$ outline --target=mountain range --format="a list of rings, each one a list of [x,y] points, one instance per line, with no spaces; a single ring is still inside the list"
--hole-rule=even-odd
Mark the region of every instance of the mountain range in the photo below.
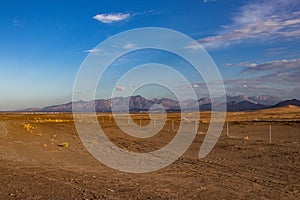
[[[181,111],[179,110],[187,111],[191,111],[195,110],[198,106],[200,111],[210,111],[213,104],[215,110],[220,110],[224,106],[224,102],[222,103],[217,101],[212,103],[210,98],[202,98],[196,101],[194,100],[184,100],[181,109],[179,102],[175,100],[168,98],[163,98],[147,99],[139,95],[135,96],[125,97],[118,97],[110,99],[101,99],[90,101],[78,101],[73,103],[75,110],[79,112],[90,112],[94,110],[94,107],[97,112],[111,112],[113,104],[114,111],[123,112],[128,110],[128,104],[129,106],[129,111],[133,112],[146,111],[153,108],[152,106],[156,104],[162,105],[166,111],[172,112]],[[290,105],[300,106],[300,101],[296,99],[282,101],[282,100],[276,97],[270,95],[254,96],[250,97],[243,95],[236,96],[226,96],[227,101],[226,106],[228,111],[247,111],[278,107]],[[70,103],[49,106],[42,108],[31,108],[19,110],[17,111],[36,112],[72,112],[72,102],[68,102]]]

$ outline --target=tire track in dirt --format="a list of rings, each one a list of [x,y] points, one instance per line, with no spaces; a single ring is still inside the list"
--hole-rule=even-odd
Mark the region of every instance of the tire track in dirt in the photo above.
[[[237,184],[243,184],[246,180],[248,183],[246,184],[253,184],[258,185],[264,188],[272,193],[276,193],[282,195],[296,195],[291,191],[297,191],[298,185],[287,185],[287,180],[284,179],[286,174],[289,174],[289,171],[274,167],[275,168],[269,168],[266,166],[260,166],[256,162],[254,167],[251,162],[247,166],[245,163],[246,158],[243,158],[241,162],[238,161],[241,157],[234,159],[228,159],[223,157],[215,156],[211,156],[203,160],[199,161],[193,159],[185,158],[177,162],[181,165],[187,170],[195,173],[199,172],[197,168],[202,169],[205,165],[206,167],[214,170],[205,170],[206,175],[210,176],[219,177],[223,177],[226,179],[231,179],[235,176],[234,181]],[[65,126],[59,127],[51,127],[58,131],[62,131],[73,135],[74,138],[74,133],[64,130]],[[256,150],[251,148],[249,149],[244,149],[247,151],[252,151]],[[297,172],[293,172],[292,176],[297,176]],[[187,164],[191,165],[191,168],[187,167]]]
[[[243,184],[258,185],[264,188],[265,192],[268,191],[272,194],[275,194],[293,199],[295,195],[299,195],[299,185],[296,184],[292,185],[287,184],[288,180],[285,180],[285,176],[288,172],[288,170],[277,169],[275,168],[270,168],[262,166],[258,166],[244,165],[244,162],[238,162],[233,159],[228,159],[224,158],[216,157],[205,158],[205,160],[195,161],[191,158],[184,157],[186,158],[180,160],[178,164],[182,166],[186,170],[192,171],[198,174],[200,170],[207,177],[217,177],[221,179],[229,179],[237,184]],[[297,177],[297,173],[293,173],[293,176]],[[188,168],[191,167],[191,169]],[[199,168],[199,170],[196,169]]]
[[[221,159],[221,163],[219,158],[219,161],[212,161],[209,163],[217,167],[215,168],[217,169],[225,172],[229,172],[233,176],[249,181],[262,186],[274,192],[275,193],[280,193],[282,194],[287,192],[285,188],[288,186],[287,183],[288,182],[285,178],[285,175],[288,174],[288,171],[281,170],[276,168],[277,167],[269,168],[266,166],[254,166],[248,165],[242,164],[244,165],[238,164],[236,163],[238,162],[232,162],[236,165],[233,166],[226,164],[223,163],[228,161],[225,159]],[[296,189],[296,186],[290,186],[293,190]],[[295,177],[298,174],[294,174]],[[232,169],[235,168],[236,166],[236,169]]]

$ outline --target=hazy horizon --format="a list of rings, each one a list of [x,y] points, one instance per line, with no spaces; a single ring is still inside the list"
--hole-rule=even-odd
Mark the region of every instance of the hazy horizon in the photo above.
[[[269,95],[249,96],[241,94],[236,95],[232,96],[226,94],[227,102],[228,103],[235,101],[237,102],[246,101],[253,102],[255,103],[255,98],[262,98],[261,100],[256,102],[258,104],[266,106],[266,108],[274,106],[279,103],[286,101],[294,100],[296,98],[285,99],[281,99],[275,96]],[[64,102],[56,104],[51,104],[39,107],[35,106],[36,107],[29,107],[11,110],[0,110],[0,112],[21,111],[23,111],[27,109],[42,109],[46,107],[58,106],[67,104],[71,103],[84,102],[88,103],[89,102],[101,100],[108,100],[122,98],[126,99],[131,97],[140,96],[147,100],[164,99],[162,98],[167,99],[178,102],[178,99],[174,96],[153,97],[149,96],[144,96],[141,94],[136,94],[132,96],[117,96],[109,98],[101,98],[89,99],[91,100],[85,99],[76,101],[72,101]],[[223,102],[222,99],[224,98],[220,97],[215,97],[214,102],[218,104],[218,103]],[[193,99],[184,99],[182,103],[187,102],[194,101]],[[207,98],[212,99],[208,96],[198,98],[198,100],[204,100]],[[232,98],[236,100],[228,100],[228,98]],[[244,100],[241,99],[245,97],[246,99]],[[263,100],[264,96],[266,98]],[[261,102],[266,102],[264,103]]]

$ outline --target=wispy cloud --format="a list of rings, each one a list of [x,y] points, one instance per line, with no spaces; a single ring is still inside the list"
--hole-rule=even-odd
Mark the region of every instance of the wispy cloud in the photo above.
[[[231,67],[255,67],[258,65],[256,63],[252,63],[247,61],[246,62],[234,63],[229,63],[224,66]]]
[[[127,43],[123,45],[123,48],[126,49],[131,49],[135,48],[136,45],[132,43]]]
[[[263,95],[265,94],[278,96],[282,98],[300,98],[300,93],[294,91],[300,91],[300,86],[299,81],[300,71],[291,72],[289,71],[285,72],[281,71],[279,72],[275,72],[265,75],[242,79],[243,78],[237,79],[230,79],[224,80],[225,85],[227,93],[231,95],[234,94],[258,95]]]
[[[228,79],[224,81],[228,92],[232,94],[236,92],[250,95],[267,94],[276,95],[280,96],[284,98],[300,98],[300,93],[295,92],[300,90],[300,59],[294,59],[292,60],[278,60],[257,64],[250,66],[244,68],[241,72],[244,73],[251,73],[253,74],[263,72],[263,74],[257,75],[253,77],[247,78]]]
[[[271,72],[276,71],[282,71],[286,72],[288,70],[299,70],[300,72],[300,59],[294,59],[292,60],[278,60],[264,63],[260,64],[253,64],[253,66],[249,66],[244,69],[243,72],[247,72],[245,73],[252,72],[267,71]],[[299,79],[300,81],[300,76]]]
[[[204,0],[201,2],[205,3],[212,2],[216,0]]]
[[[290,1],[278,0],[268,1],[260,1],[252,2],[241,7],[237,13],[232,19],[232,23],[223,27],[223,28],[218,34],[198,40],[199,43],[208,48],[222,48],[245,41],[254,40],[273,40],[300,37],[300,13],[299,9],[300,1],[296,0],[288,0]]]
[[[130,15],[129,13],[113,13],[109,14],[98,14],[93,17],[95,19],[103,23],[109,24],[115,22],[122,21],[127,19],[131,16]]]
[[[199,43],[195,42],[191,42],[193,43],[188,44],[183,48],[193,50],[201,49],[202,48],[200,44],[199,46]]]
[[[267,49],[266,53],[264,54],[269,55],[276,55],[281,54],[286,51],[287,47],[280,47],[276,48],[271,48]]]
[[[244,67],[245,63],[249,65],[253,64],[253,66],[248,66],[241,70],[241,73],[251,73],[256,76],[244,78],[233,78],[225,79],[224,82],[226,89],[227,94],[230,95],[244,94],[252,96],[268,94],[266,95],[274,95],[283,98],[300,98],[300,59],[294,59],[292,60],[276,60],[268,62],[257,64],[253,63],[245,62],[234,64],[228,64],[231,66],[239,66]],[[202,89],[205,93],[206,83],[202,82],[198,83],[193,83],[192,86],[197,86],[193,88]],[[212,82],[209,84],[214,86],[213,87],[217,88],[220,83],[218,82]]]
[[[95,19],[101,22],[101,23],[110,24],[115,22],[122,21],[128,19],[132,17],[135,17],[140,15],[145,16],[156,15],[160,13],[153,10],[149,10],[147,11],[138,12],[128,13],[115,13],[103,14],[105,13],[98,14],[93,17],[93,19]]]
[[[117,86],[114,88],[118,91],[125,91],[125,87],[123,86]]]
[[[160,12],[152,10],[147,10],[149,11],[135,12],[130,15],[132,16],[136,16],[140,15],[147,16],[156,15],[160,14]]]
[[[100,51],[100,49],[88,49],[90,50],[86,50],[83,52],[88,53],[95,53]]]

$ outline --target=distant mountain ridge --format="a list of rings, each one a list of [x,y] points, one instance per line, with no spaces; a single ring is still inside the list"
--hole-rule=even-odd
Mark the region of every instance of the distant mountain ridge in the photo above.
[[[236,101],[238,102],[247,101],[251,102],[255,104],[272,105],[274,105],[282,101],[280,98],[271,95],[249,96],[251,97],[249,97],[245,95],[239,95],[235,96],[227,96],[227,102]]]
[[[187,100],[183,101],[181,107],[179,102],[175,100],[167,98],[163,98],[147,99],[139,95],[135,96],[125,97],[118,97],[110,99],[100,99],[92,101],[78,101],[73,103],[75,111],[80,112],[91,112],[95,110],[97,112],[112,112],[112,104],[115,111],[121,112],[128,111],[128,104],[129,106],[129,112],[149,111],[154,104],[158,104],[163,106],[166,111],[170,112],[181,111],[179,110],[188,111],[192,111],[197,109],[197,106],[200,111],[210,111],[213,105],[215,110],[221,110],[222,107],[224,107],[224,102],[219,102],[217,101],[212,103],[210,98],[202,98],[196,101],[194,100]],[[227,111],[244,111],[259,110],[269,108],[285,106],[289,105],[293,105],[300,106],[300,101],[296,99],[282,101],[278,98],[273,96],[266,95],[249,97],[244,95],[240,95],[236,96],[226,96],[227,101],[226,103]],[[70,103],[49,106],[42,108],[31,108],[17,111],[36,112],[72,112],[72,102],[68,102]]]
[[[287,100],[280,102],[273,106],[271,107],[280,107],[292,105],[295,106],[300,106],[300,101],[296,99],[291,99],[293,100]]]

